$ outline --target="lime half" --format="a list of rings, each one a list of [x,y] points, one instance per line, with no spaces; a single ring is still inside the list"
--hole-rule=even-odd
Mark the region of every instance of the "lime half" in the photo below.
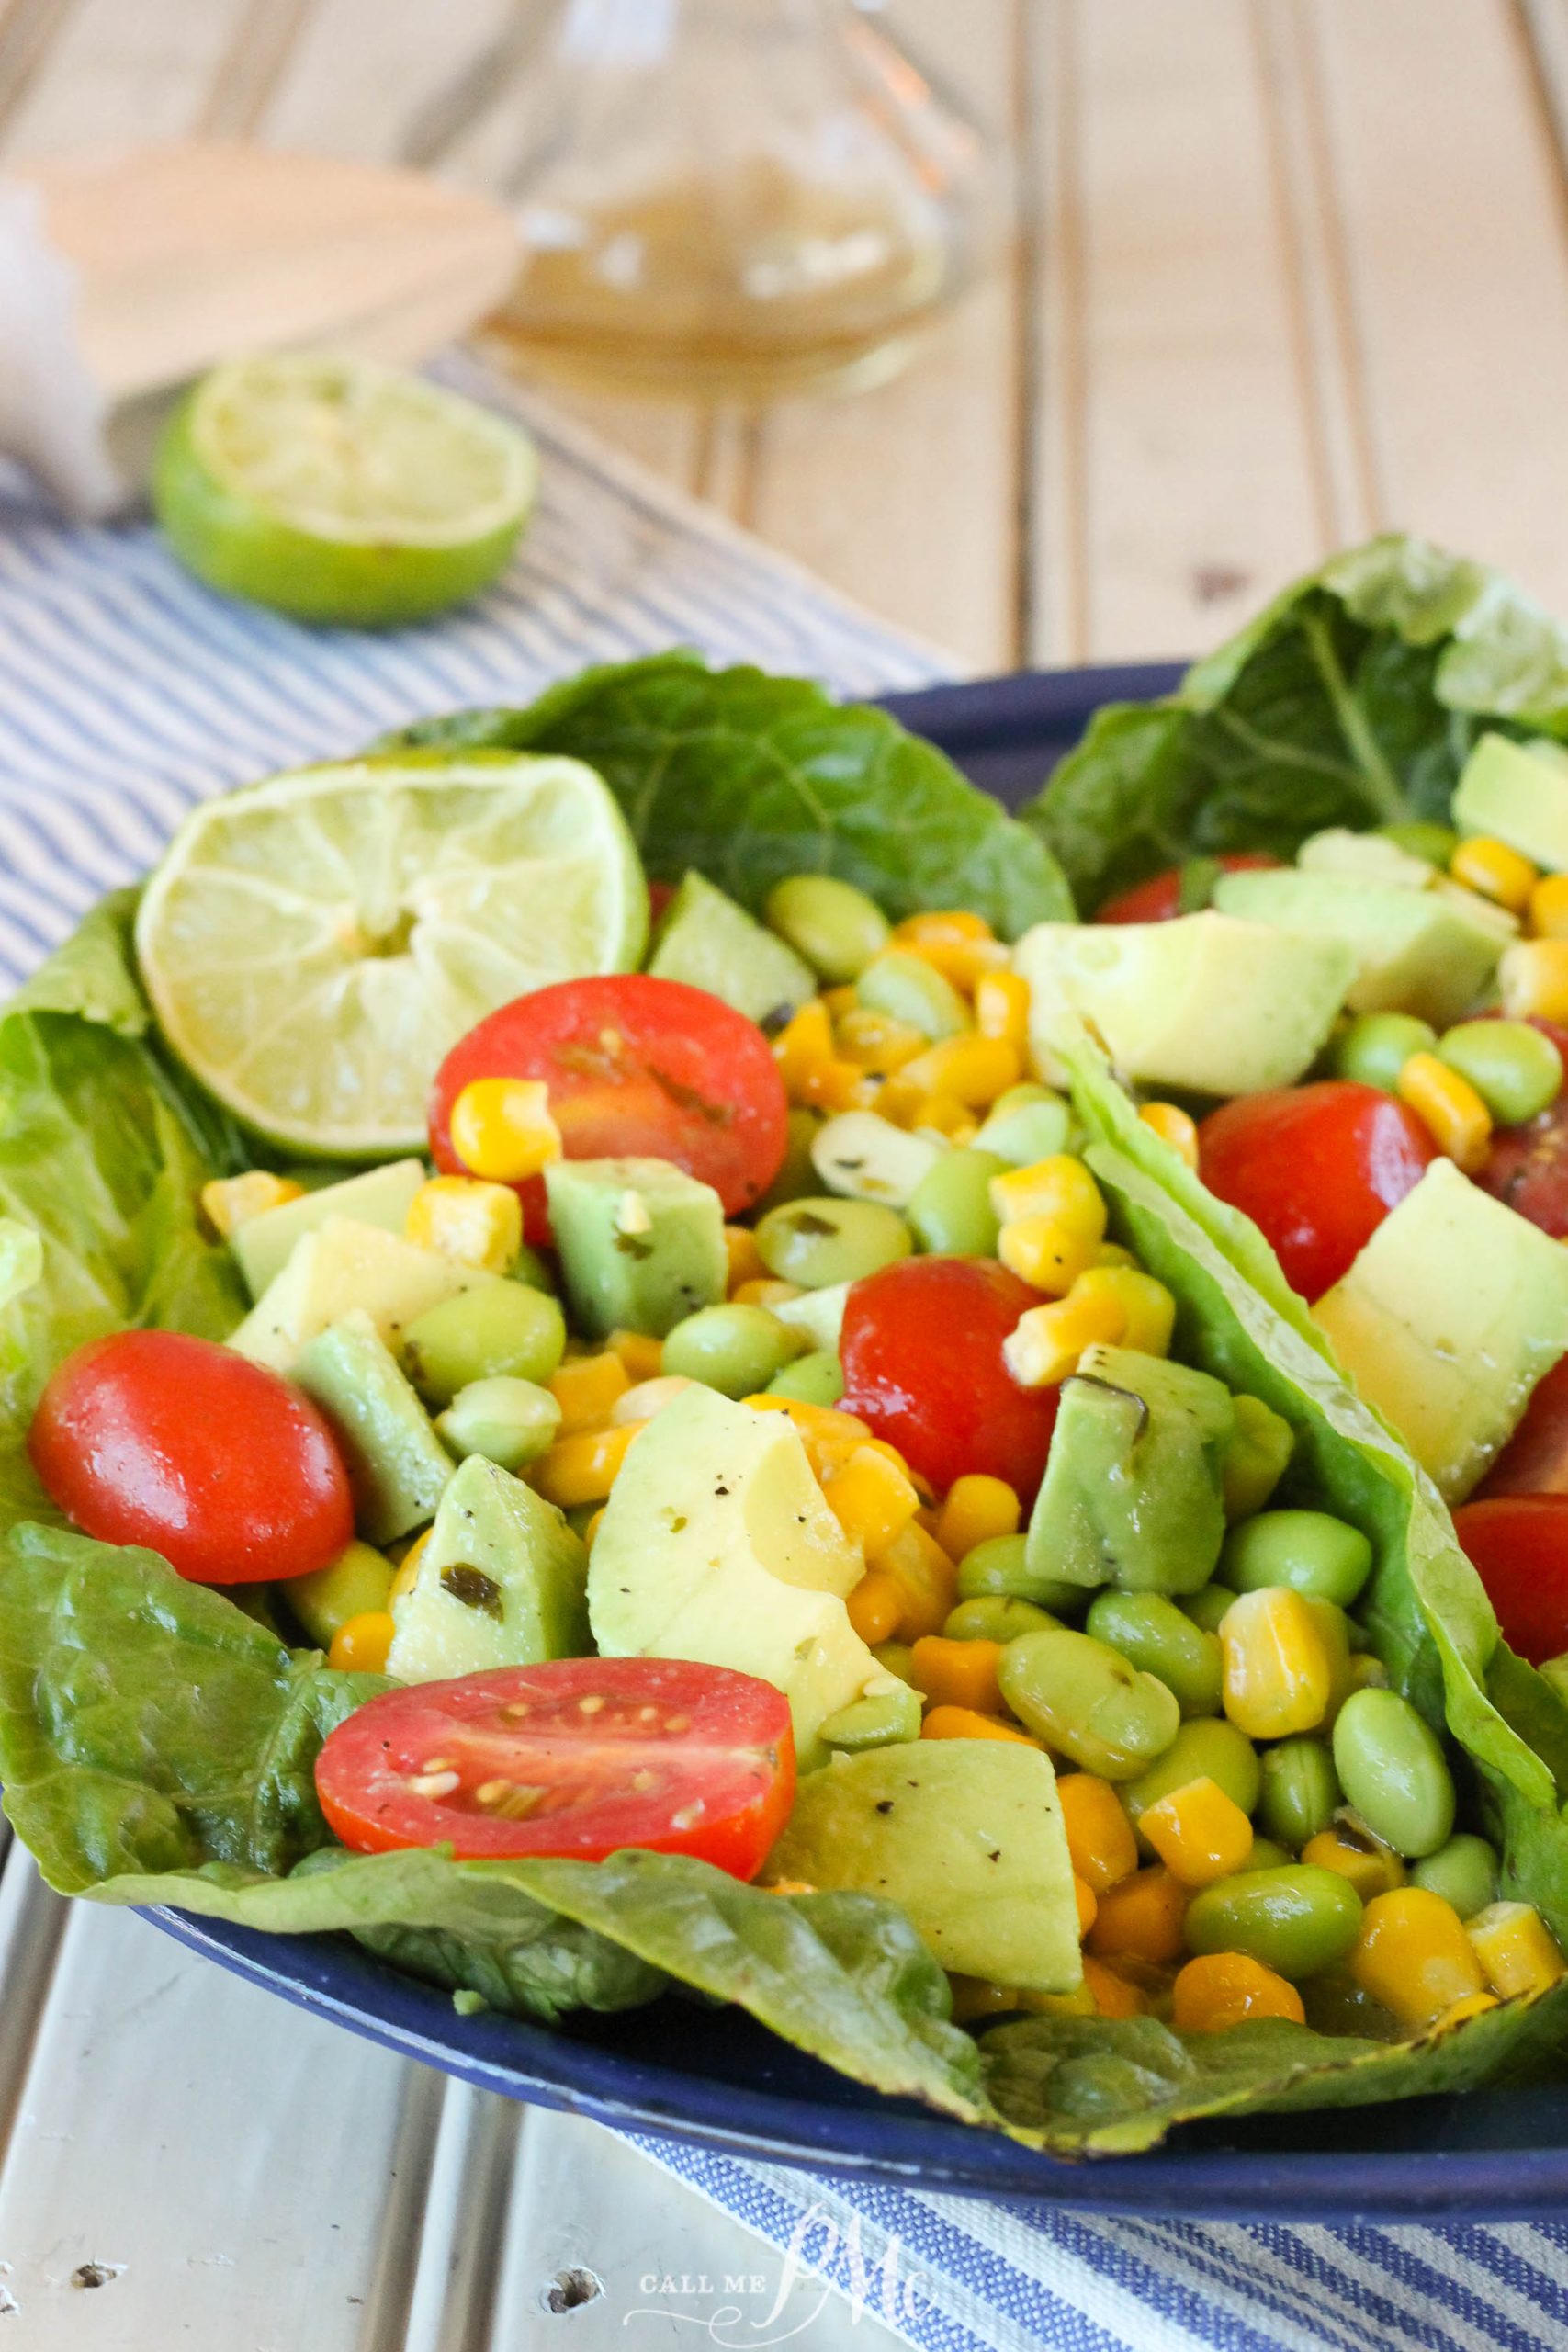
[[[497,752],[403,754],[288,773],[202,806],[188,818],[145,889],[135,931],[143,979],[165,1038],[196,1076],[238,1117],[276,1143],[308,1155],[369,1159],[423,1147],[429,1087],[446,1053],[476,1022],[509,1000],[554,981],[636,967],[647,940],[647,892],[636,850],[615,799],[594,771],[571,759]]]
[[[413,621],[458,603],[485,586],[505,564],[532,509],[538,473],[534,444],[518,427],[418,377],[353,357],[299,353],[251,359],[218,368],[200,381],[171,420],[160,447],[153,477],[154,511],[177,556],[209,585],[311,622],[382,627]]]

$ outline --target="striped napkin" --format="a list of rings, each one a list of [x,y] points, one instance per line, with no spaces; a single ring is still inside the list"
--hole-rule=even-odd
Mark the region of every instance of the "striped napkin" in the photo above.
[[[212,597],[176,570],[148,526],[67,530],[29,500],[20,482],[0,481],[0,986],[18,981],[105,891],[144,872],[192,801],[275,768],[352,752],[386,728],[445,707],[528,699],[548,681],[585,665],[687,642],[719,661],[753,661],[860,695],[934,683],[959,666],[939,651],[896,634],[715,517],[658,485],[533,401],[519,401],[464,360],[443,371],[464,390],[521,409],[543,447],[542,503],[524,548],[503,582],[473,611],[385,638],[304,630]],[[849,2343],[857,2309],[926,2352],[1116,2352],[1431,2348],[1431,2352],[1568,2350],[1568,2224],[1448,2227],[1204,2225],[1158,2217],[1115,2220],[926,2193],[914,2186],[839,2180],[628,2134],[646,2154],[849,2300],[811,2325],[810,2346]],[[713,2342],[771,2342],[747,2320]]]

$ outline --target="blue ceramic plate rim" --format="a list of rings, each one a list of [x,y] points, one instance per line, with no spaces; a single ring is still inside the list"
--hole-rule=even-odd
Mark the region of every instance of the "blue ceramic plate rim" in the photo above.
[[[665,2003],[626,2018],[551,2031],[486,2012],[460,2017],[447,1995],[377,1962],[345,1937],[272,1937],[160,1907],[146,1914],[165,1932],[233,1973],[405,2055],[513,2098],[584,2114],[607,2124],[761,2159],[966,2193],[1094,2210],[1246,2220],[1557,2216],[1568,2196],[1568,2089],[1505,2089],[1329,2113],[1186,2128],[1148,2155],[1068,2164],[847,2084],[744,2019],[704,2027],[697,2066],[661,2061],[658,2045],[703,2014]],[[939,742],[987,788],[1014,807],[1034,790],[1101,702],[1168,692],[1181,673],[1172,664],[1012,674],[887,697],[887,706],[909,727]],[[710,2073],[716,2028],[730,2073]]]

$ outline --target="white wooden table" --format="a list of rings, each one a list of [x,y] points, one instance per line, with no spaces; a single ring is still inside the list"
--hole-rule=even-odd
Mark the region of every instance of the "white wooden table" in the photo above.
[[[1014,141],[1020,223],[1011,259],[905,379],[856,401],[747,419],[576,401],[600,431],[875,608],[980,669],[1187,653],[1213,641],[1333,545],[1385,526],[1416,528],[1488,558],[1568,612],[1568,0],[895,0],[889,14]],[[0,2352],[514,2352],[691,2344],[721,2294],[662,2297],[644,2280],[762,2278],[747,2318],[766,2312],[779,2268],[751,2240],[598,2129],[504,2106],[388,2057],[193,1961],[140,1919],[63,1911],[13,1849],[0,1892]],[[389,160],[406,153],[423,100],[481,54],[509,19],[510,0],[0,0],[0,155],[203,130]],[[838,2352],[849,2318],[803,2284],[772,2330],[813,2352]],[[492,184],[505,163],[480,130],[430,161]],[[604,2282],[592,2301],[553,2314],[549,2282],[581,2267]],[[886,2352],[888,2338],[862,2320],[857,2352]]]

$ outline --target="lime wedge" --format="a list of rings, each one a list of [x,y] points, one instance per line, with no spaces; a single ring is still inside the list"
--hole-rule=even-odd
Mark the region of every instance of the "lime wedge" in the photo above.
[[[143,980],[167,1043],[232,1114],[278,1145],[307,1155],[368,1159],[423,1148],[429,1087],[446,1053],[479,1019],[516,996],[565,978],[635,967],[647,940],[647,892],[637,854],[616,803],[594,771],[570,758],[483,752],[399,754],[285,774],[199,807],[186,821],[143,893],[135,932]]]
[[[209,585],[311,622],[383,627],[419,619],[473,595],[502,569],[531,512],[538,476],[535,446],[516,426],[425,379],[356,358],[316,353],[257,357],[218,368],[200,381],[169,422],[152,477],[154,511],[176,555]]]

